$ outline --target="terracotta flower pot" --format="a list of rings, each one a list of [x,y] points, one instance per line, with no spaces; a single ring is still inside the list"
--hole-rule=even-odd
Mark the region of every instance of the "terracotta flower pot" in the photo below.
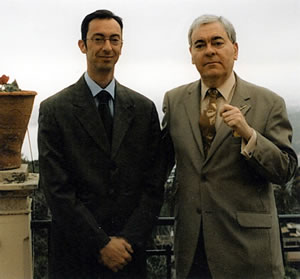
[[[21,150],[33,106],[34,98],[37,93],[33,91],[18,91],[14,92],[0,92],[0,170],[8,169],[12,169],[20,167],[21,163]]]

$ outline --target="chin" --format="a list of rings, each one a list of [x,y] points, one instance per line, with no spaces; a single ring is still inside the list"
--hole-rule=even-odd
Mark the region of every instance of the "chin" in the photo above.
[[[209,80],[213,79],[217,79],[222,75],[216,71],[210,71],[205,73],[204,73],[200,76],[204,79],[208,79]]]
[[[110,60],[110,62],[107,62],[97,63],[96,67],[99,69],[112,69],[114,66],[114,62],[113,64]]]

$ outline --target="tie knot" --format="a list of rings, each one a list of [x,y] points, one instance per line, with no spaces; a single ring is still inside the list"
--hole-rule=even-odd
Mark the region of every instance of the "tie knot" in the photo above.
[[[112,98],[110,94],[111,93],[106,92],[108,91],[103,90],[99,92],[97,96],[99,103],[100,104],[108,104],[109,100]]]
[[[207,90],[207,93],[209,97],[214,98],[215,98],[215,99],[219,97],[220,93],[219,92],[216,88],[211,88]]]

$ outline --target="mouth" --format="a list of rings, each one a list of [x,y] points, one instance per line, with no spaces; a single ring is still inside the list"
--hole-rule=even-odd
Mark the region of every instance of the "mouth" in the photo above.
[[[213,62],[208,62],[204,64],[204,66],[211,65],[219,64],[219,62],[215,61],[211,61]]]
[[[98,56],[99,58],[106,59],[112,59],[114,57],[112,56]]]

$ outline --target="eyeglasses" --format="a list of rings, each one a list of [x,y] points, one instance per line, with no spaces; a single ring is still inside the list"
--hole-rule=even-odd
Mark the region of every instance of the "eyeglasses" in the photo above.
[[[96,36],[92,38],[88,38],[85,40],[90,40],[95,44],[101,46],[103,46],[105,44],[106,40],[109,40],[111,45],[115,46],[119,46],[120,45],[122,41],[121,38],[117,37],[111,37],[107,38],[103,36]]]

